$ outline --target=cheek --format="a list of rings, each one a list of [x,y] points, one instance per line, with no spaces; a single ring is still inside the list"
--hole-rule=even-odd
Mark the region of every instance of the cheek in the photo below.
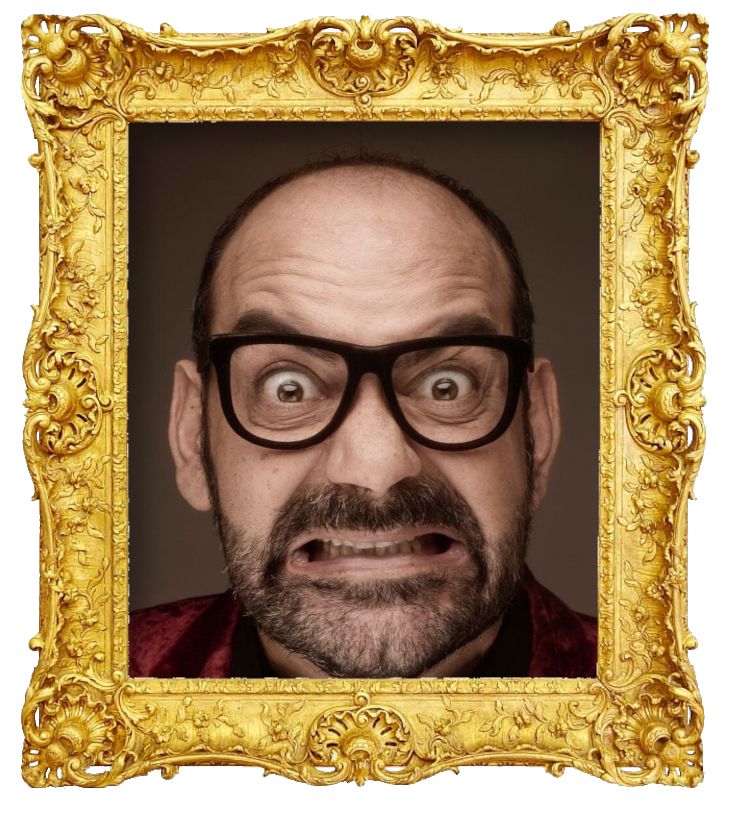
[[[512,425],[504,436],[485,447],[459,454],[447,454],[449,458],[440,462],[440,472],[447,481],[457,489],[476,515],[486,533],[494,536],[510,528],[520,513],[527,499],[528,487],[528,472],[523,427]]]
[[[278,513],[312,470],[312,461],[307,451],[276,451],[254,445],[238,437],[222,418],[212,420],[210,427],[211,456],[217,481],[219,502],[222,511],[229,520],[245,528],[267,532],[272,528]]]

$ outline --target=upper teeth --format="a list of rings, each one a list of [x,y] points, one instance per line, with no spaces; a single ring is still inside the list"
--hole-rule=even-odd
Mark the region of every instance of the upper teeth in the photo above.
[[[396,542],[387,541],[357,542],[344,539],[337,539],[319,540],[318,543],[324,551],[328,553],[329,557],[336,557],[340,555],[351,555],[360,553],[379,556],[416,552],[420,552],[423,547],[421,540],[415,538]]]

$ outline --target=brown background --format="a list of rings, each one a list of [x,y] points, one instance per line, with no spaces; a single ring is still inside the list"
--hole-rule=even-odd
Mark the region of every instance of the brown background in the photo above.
[[[195,511],[178,495],[167,440],[168,408],[175,360],[190,356],[189,340],[192,305],[202,261],[212,235],[236,203],[268,179],[311,158],[366,149],[417,159],[458,179],[488,203],[507,224],[519,248],[534,300],[536,353],[552,359],[559,382],[564,434],[546,502],[535,518],[528,562],[538,579],[578,610],[597,613],[599,326],[599,156],[597,123],[474,122],[458,123],[330,123],[244,122],[209,124],[131,124],[130,129],[129,389],[130,607],[134,609],[176,599],[221,591],[227,586],[220,546],[209,514]]]

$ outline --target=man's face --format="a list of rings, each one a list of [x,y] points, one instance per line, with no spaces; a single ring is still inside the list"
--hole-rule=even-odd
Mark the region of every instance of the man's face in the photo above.
[[[510,427],[496,442],[465,452],[435,451],[409,440],[393,419],[375,375],[364,376],[343,424],[325,441],[302,450],[268,450],[238,437],[223,417],[214,375],[209,377],[203,399],[203,458],[175,453],[181,490],[196,508],[215,508],[234,590],[262,634],[334,676],[417,676],[490,627],[504,612],[519,582],[532,503],[542,499],[547,473],[536,451],[541,408],[531,437],[522,402]],[[263,200],[231,238],[214,277],[212,335],[236,330],[269,331],[284,325],[294,332],[368,346],[426,337],[484,320],[499,334],[512,334],[512,282],[501,252],[475,216],[454,196],[429,181],[404,173],[366,168],[326,171],[294,181]],[[181,397],[173,402],[174,435],[181,441],[193,437],[197,410],[192,367],[179,373]]]

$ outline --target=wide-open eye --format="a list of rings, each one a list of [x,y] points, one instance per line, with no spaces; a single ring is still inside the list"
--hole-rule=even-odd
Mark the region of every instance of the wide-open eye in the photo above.
[[[398,356],[392,371],[393,384],[398,406],[411,428],[426,439],[443,444],[464,444],[483,438],[494,430],[502,417],[507,403],[508,381],[508,358],[503,350],[485,345],[434,346],[411,351]]]
[[[263,397],[268,400],[286,403],[300,403],[320,399],[320,392],[311,378],[307,374],[294,370],[281,370],[267,376],[261,383],[260,390]]]
[[[336,412],[343,396],[348,378],[347,364],[341,355],[320,348],[289,343],[256,342],[245,344],[234,349],[231,356],[229,374],[231,408],[235,419],[244,430],[260,439],[277,442],[298,442],[316,435],[329,424]]]
[[[474,386],[469,376],[460,371],[452,370],[434,370],[422,378],[417,389],[418,396],[422,398],[430,398],[437,401],[451,401],[468,396],[472,391]]]

